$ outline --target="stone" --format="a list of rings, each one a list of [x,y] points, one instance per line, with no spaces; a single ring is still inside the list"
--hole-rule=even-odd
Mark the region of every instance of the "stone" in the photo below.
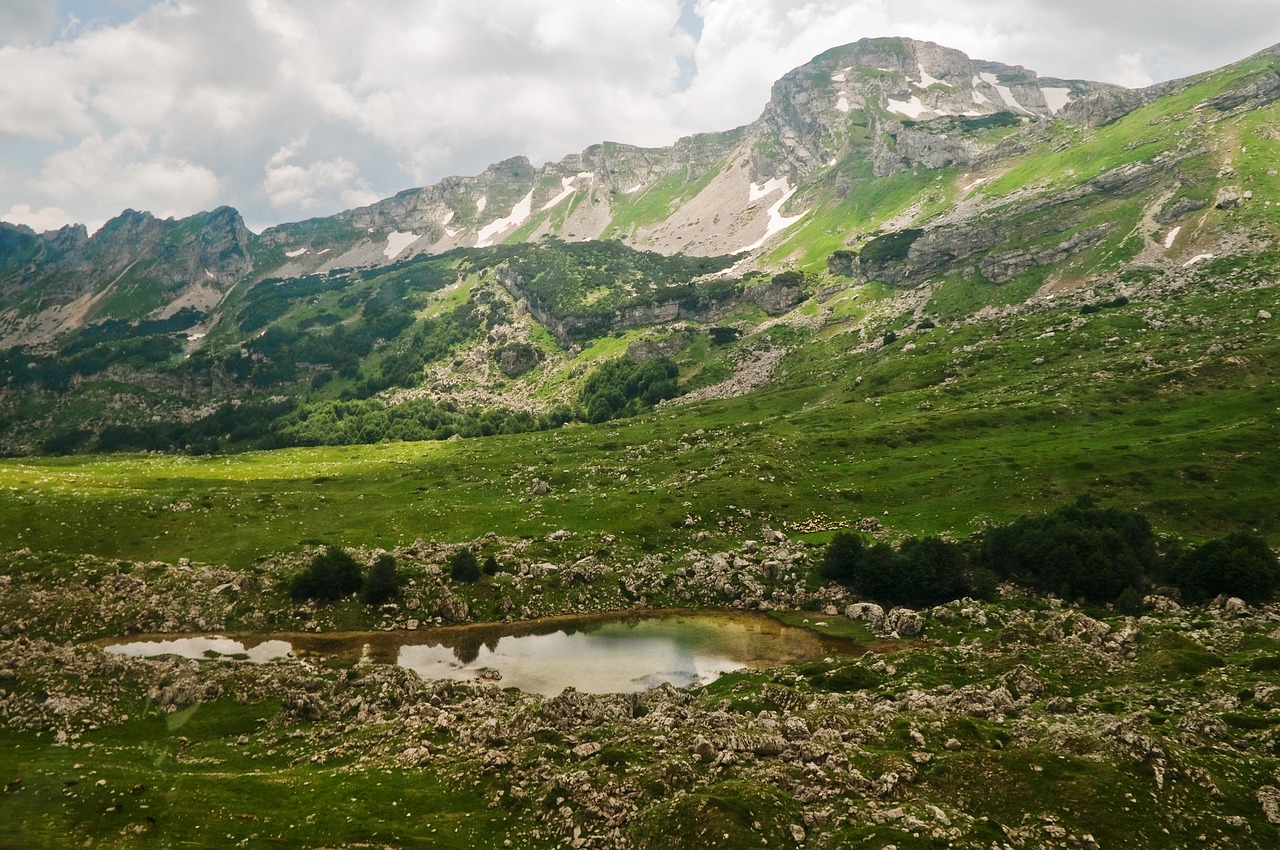
[[[861,602],[850,605],[845,608],[844,615],[847,619],[866,621],[873,629],[877,629],[884,623],[885,615],[884,609],[878,604],[866,602]]]
[[[1256,793],[1257,798],[1267,821],[1273,824],[1280,824],[1280,788],[1268,785],[1260,787]]]
[[[1239,187],[1233,186],[1219,188],[1215,198],[1215,207],[1224,210],[1229,210],[1240,206],[1244,200],[1244,196]]]
[[[894,608],[885,617],[885,629],[894,632],[903,637],[909,637],[921,634],[924,626],[923,617],[916,611],[906,608]]]

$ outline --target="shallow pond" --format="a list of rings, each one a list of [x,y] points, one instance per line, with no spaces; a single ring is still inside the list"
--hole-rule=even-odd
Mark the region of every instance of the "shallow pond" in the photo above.
[[[190,658],[226,659],[260,662],[307,656],[321,656],[399,664],[426,679],[482,680],[543,695],[557,695],[567,687],[590,693],[633,692],[668,683],[681,687],[708,683],[731,670],[768,667],[820,658],[831,653],[857,651],[857,644],[822,636],[803,628],[787,626],[763,614],[713,611],[658,611],[641,614],[611,615],[451,627],[408,632],[215,636],[174,638],[141,638],[104,645],[107,652],[135,656],[175,655]]]

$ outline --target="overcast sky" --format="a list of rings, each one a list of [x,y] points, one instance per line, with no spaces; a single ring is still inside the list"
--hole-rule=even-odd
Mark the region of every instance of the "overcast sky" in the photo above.
[[[127,207],[178,217],[225,204],[239,208],[252,228],[336,212],[454,174],[476,174],[490,163],[521,153],[541,164],[605,140],[662,146],[692,132],[729,129],[757,118],[777,77],[826,49],[865,37],[900,35],[938,42],[980,58],[1025,66],[1044,76],[1089,79],[1138,86],[1216,68],[1280,42],[1278,0],[630,0],[0,0],[0,218],[44,230],[79,221],[94,229]]]

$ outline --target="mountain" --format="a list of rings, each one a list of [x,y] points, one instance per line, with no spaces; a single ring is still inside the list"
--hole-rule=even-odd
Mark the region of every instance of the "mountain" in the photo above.
[[[760,118],[747,126],[648,150],[609,142],[539,167],[520,157],[333,216],[281,225],[254,236],[228,207],[174,222],[127,210],[90,237],[81,226],[40,234],[22,226],[0,225],[0,446],[11,452],[355,442],[525,430],[634,412],[675,393],[698,399],[746,391],[767,381],[784,349],[762,341],[779,322],[803,336],[846,325],[867,339],[921,320],[971,321],[1021,310],[1158,298],[1210,273],[1264,266],[1277,226],[1274,124],[1280,90],[1280,51],[1274,48],[1222,69],[1140,90],[1046,77],[921,41],[869,39],[828,51],[779,79]],[[680,373],[624,399],[588,379],[606,360],[622,355]],[[875,307],[850,318],[836,304],[852,297]],[[334,410],[357,401],[368,406],[354,417]]]

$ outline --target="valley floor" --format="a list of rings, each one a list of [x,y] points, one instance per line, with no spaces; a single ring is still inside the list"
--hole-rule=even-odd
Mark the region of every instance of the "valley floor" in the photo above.
[[[236,596],[252,596],[261,627],[406,629],[401,615],[291,606],[268,570],[249,588],[247,578],[198,565],[136,564],[85,558],[71,563],[14,552],[0,591],[5,635],[0,642],[0,845],[31,848],[68,846],[498,847],[812,847],[1274,847],[1280,836],[1280,605],[1251,607],[1233,599],[1185,610],[1164,597],[1149,597],[1145,616],[1131,617],[1008,593],[997,603],[963,600],[912,613],[852,604],[840,590],[798,582],[810,555],[803,546],[775,540],[691,560],[680,576],[639,566],[625,576],[597,573],[578,584],[562,571],[515,573],[504,593],[530,614],[568,610],[578,595],[605,609],[667,603],[784,608],[776,617],[832,635],[861,639],[867,651],[764,671],[731,673],[703,688],[602,696],[571,691],[547,698],[489,685],[423,681],[406,669],[331,655],[265,664],[130,658],[104,653],[89,641],[158,624],[136,618],[149,610],[171,631],[242,627]],[[447,551],[426,548],[404,603],[432,622],[442,599],[429,567]],[[483,612],[485,582],[453,594]],[[574,596],[557,596],[556,580],[578,588]]]

